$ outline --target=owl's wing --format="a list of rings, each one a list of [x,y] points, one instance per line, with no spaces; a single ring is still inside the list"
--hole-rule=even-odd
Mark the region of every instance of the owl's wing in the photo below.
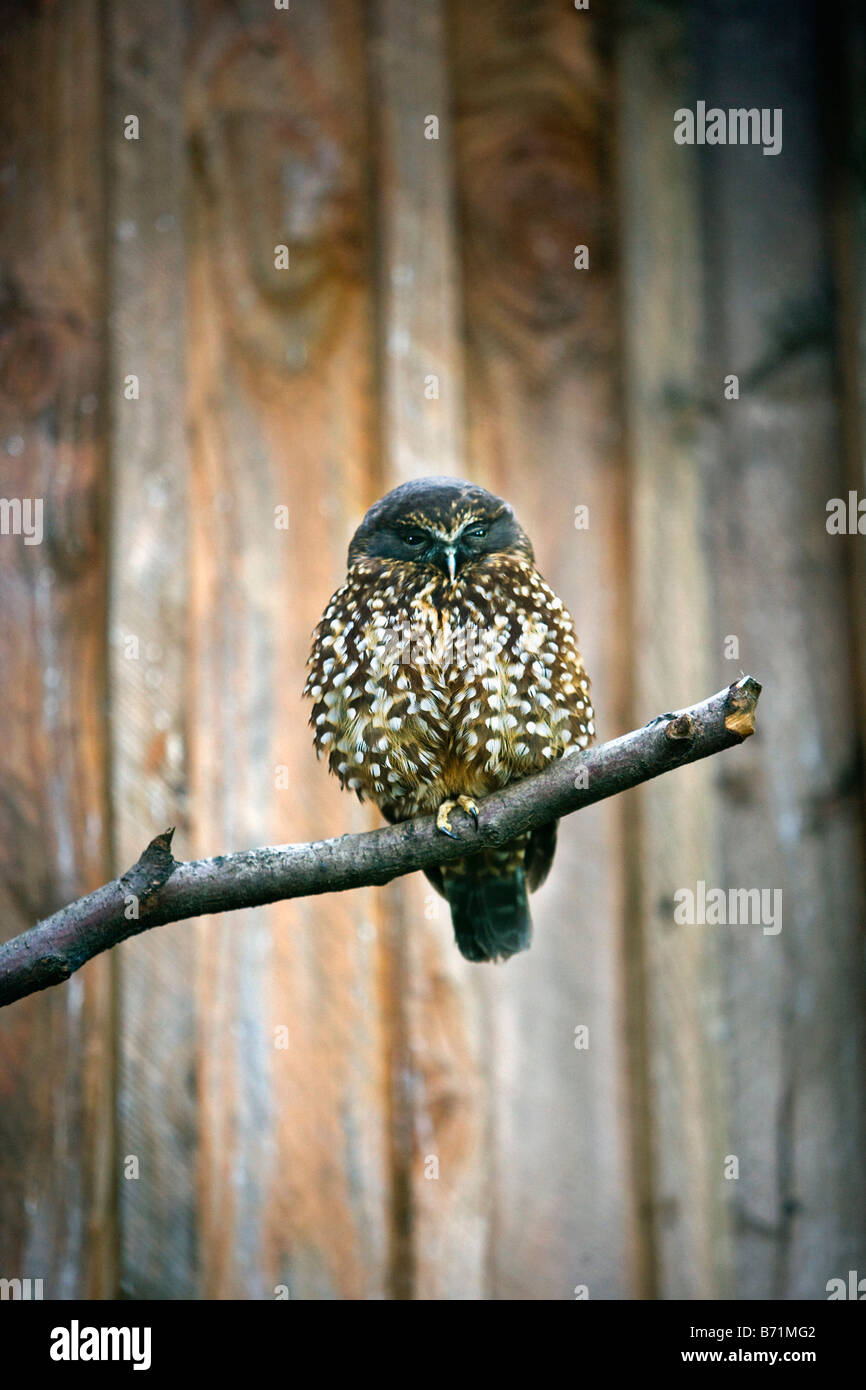
[[[525,862],[525,873],[530,891],[535,891],[545,880],[553,861],[557,838],[558,821],[554,820],[530,833]]]

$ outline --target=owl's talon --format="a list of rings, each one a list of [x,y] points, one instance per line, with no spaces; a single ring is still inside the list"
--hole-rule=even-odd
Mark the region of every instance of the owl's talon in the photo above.
[[[473,818],[476,828],[478,824],[478,808],[472,799],[464,794],[455,798],[446,800],[439,805],[436,820],[437,829],[451,838],[460,839],[450,828],[450,815],[455,807],[460,807],[465,813]]]
[[[460,838],[451,831],[449,817],[451,812],[457,804],[456,800],[451,799],[447,799],[440,804],[437,812],[436,821],[437,829],[449,837],[455,839]]]

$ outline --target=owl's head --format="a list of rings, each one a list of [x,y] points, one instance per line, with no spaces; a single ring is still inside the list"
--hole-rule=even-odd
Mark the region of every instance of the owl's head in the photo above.
[[[508,503],[475,484],[450,477],[430,477],[409,481],[385,495],[370,508],[351,541],[348,554],[349,569],[362,557],[376,557],[425,565],[441,569],[451,579],[481,559],[500,553],[518,554],[532,562],[533,548]]]

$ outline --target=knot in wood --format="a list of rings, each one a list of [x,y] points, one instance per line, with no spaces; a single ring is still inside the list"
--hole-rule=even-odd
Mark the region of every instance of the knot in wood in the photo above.
[[[680,714],[665,726],[665,737],[672,742],[681,742],[690,741],[694,737],[696,730],[695,720],[688,714]]]

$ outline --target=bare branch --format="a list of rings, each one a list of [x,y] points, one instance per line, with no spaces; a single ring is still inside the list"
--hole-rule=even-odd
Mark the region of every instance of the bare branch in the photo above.
[[[755,709],[762,686],[748,675],[735,684],[687,710],[660,716],[645,727],[575,756],[566,757],[535,776],[519,781],[480,802],[477,831],[466,817],[451,820],[457,840],[448,839],[436,830],[433,815],[378,830],[306,844],[266,847],[198,861],[176,862],[171,853],[172,828],[155,837],[130,871],[61,910],[0,947],[0,1006],[64,981],[91,958],[135,934],[174,921],[292,898],[386,883],[397,877],[506,843],[528,831],[679,767],[735,746],[754,732]]]

